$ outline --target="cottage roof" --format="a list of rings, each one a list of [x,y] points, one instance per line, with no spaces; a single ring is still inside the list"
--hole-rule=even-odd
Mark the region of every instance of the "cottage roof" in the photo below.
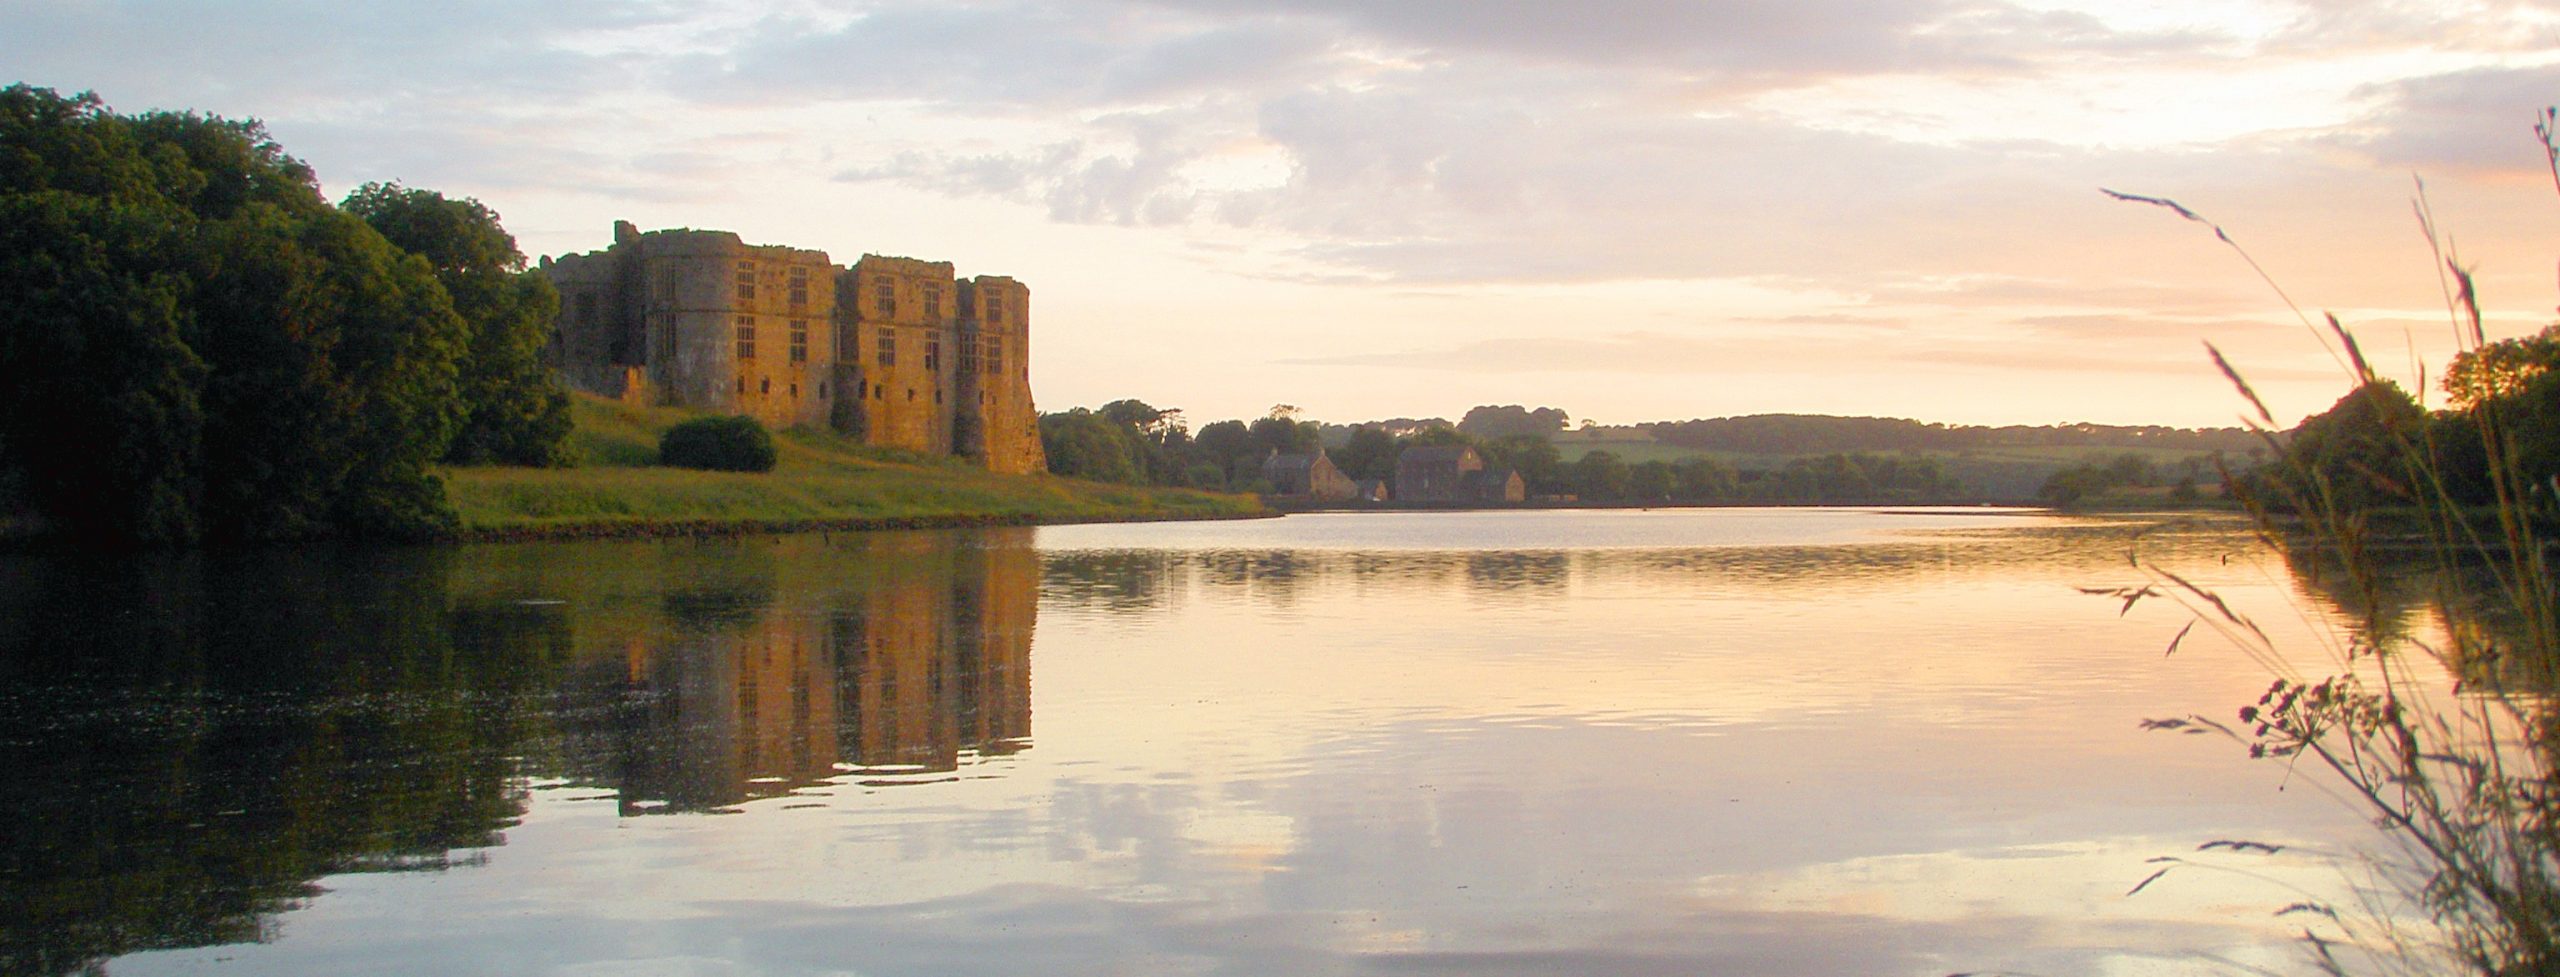
[[[1263,468],[1266,473],[1290,472],[1303,473],[1310,471],[1319,455],[1311,454],[1275,454],[1265,460]]]
[[[1464,445],[1407,446],[1398,456],[1398,464],[1443,464],[1457,462],[1474,453],[1472,447]]]

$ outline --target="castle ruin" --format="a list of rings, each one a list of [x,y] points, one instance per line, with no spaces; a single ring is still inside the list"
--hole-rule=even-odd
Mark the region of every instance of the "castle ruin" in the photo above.
[[[865,254],[850,268],[834,265],[823,251],[746,244],[733,232],[680,229],[643,232],[617,221],[613,245],[604,251],[543,259],[541,269],[562,295],[557,362],[574,388],[633,403],[673,405],[752,416],[771,427],[826,426],[872,445],[971,458],[993,471],[1023,475],[1047,470],[1028,381],[1028,287],[1001,275],[957,279],[952,264]]]

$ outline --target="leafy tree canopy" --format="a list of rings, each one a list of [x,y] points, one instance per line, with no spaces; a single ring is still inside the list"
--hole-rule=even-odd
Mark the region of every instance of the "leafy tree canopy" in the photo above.
[[[0,212],[7,249],[0,266],[11,300],[0,309],[0,464],[18,470],[32,502],[60,531],[88,538],[136,541],[284,538],[331,532],[415,536],[448,530],[454,520],[429,466],[443,455],[467,412],[457,374],[473,336],[428,262],[399,249],[366,223],[322,200],[312,170],[284,153],[259,124],[191,113],[113,114],[95,97],[17,85],[0,90]]]

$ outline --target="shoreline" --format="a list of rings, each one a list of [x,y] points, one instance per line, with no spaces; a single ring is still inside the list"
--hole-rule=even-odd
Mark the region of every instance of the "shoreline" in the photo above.
[[[687,519],[480,527],[466,528],[449,537],[418,541],[426,545],[690,538],[726,538],[813,533],[890,531],[1058,525],[1244,520],[1277,518],[1287,513],[1267,507],[1259,512],[1219,513],[1149,513],[1073,515],[1044,515],[1032,513],[960,513],[795,519]]]

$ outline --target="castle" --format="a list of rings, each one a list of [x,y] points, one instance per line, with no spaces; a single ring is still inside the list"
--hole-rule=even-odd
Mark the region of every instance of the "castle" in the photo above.
[[[1024,475],[1047,470],[1028,380],[1028,287],[1000,275],[957,280],[952,264],[866,254],[849,269],[833,264],[823,251],[745,244],[735,233],[684,229],[641,232],[629,222],[617,222],[608,250],[543,259],[539,267],[562,295],[556,361],[574,388],[634,403],[675,405],[752,416],[773,428],[824,425],[873,445],[972,458],[994,471]]]

